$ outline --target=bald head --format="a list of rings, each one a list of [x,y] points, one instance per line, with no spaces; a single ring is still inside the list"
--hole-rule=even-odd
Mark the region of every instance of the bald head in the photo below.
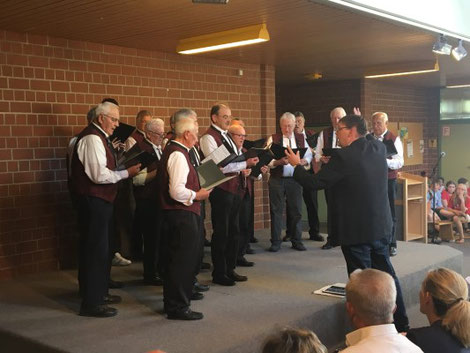
[[[230,134],[238,149],[241,149],[245,140],[246,136],[245,130],[243,126],[236,124],[234,124],[229,127],[228,131]]]
[[[345,111],[342,107],[335,107],[330,113],[330,116],[331,124],[336,131],[338,123],[340,119],[347,115]]]

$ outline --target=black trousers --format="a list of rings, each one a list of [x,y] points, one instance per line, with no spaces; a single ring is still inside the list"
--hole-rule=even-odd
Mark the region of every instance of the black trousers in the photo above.
[[[407,331],[409,327],[409,321],[407,316],[400,284],[394,270],[393,266],[390,261],[388,241],[385,239],[381,241],[375,241],[370,244],[365,244],[342,246],[341,247],[347,266],[348,275],[350,275],[354,270],[359,269],[371,268],[383,271],[390,274],[393,278],[395,282],[397,293],[396,302],[397,308],[394,314],[394,324],[399,332]]]
[[[320,226],[318,214],[318,205],[317,190],[310,190],[303,188],[303,199],[306,206],[308,215],[309,231],[309,236],[315,236],[319,234]]]
[[[167,260],[164,273],[164,308],[166,313],[183,311],[189,308],[193,285],[195,269],[198,264],[200,251],[201,223],[200,216],[192,212],[184,210],[165,210],[163,213],[167,232],[165,235],[167,246],[166,250],[167,254]]]
[[[107,295],[110,272],[109,235],[112,228],[113,216],[113,204],[102,199],[90,196],[78,196],[78,223],[80,236],[79,239],[79,269],[78,276],[80,291],[82,298],[82,306],[91,307],[103,304],[103,297]]]
[[[149,279],[154,278],[157,274],[157,264],[159,260],[160,234],[161,234],[162,220],[163,215],[158,206],[157,200],[151,199],[136,199],[135,222],[139,225],[139,229],[141,233],[140,237],[142,239],[141,243],[143,246],[143,277]]]
[[[239,224],[240,232],[238,252],[237,258],[241,259],[245,254],[251,238],[253,227],[251,224],[252,206],[252,198],[248,192],[246,192],[241,201],[241,204],[239,216]]]
[[[211,244],[211,254],[213,266],[213,270],[212,274],[213,278],[224,276],[232,272],[236,265],[236,259],[238,250],[239,236],[239,215],[241,202],[241,198],[239,194],[233,194],[219,188],[215,188],[211,193],[209,197],[211,204],[211,219],[213,227],[213,234]]]
[[[396,234],[395,236],[397,218],[396,220],[396,216],[395,206],[396,192],[396,179],[388,179],[388,196],[390,207],[392,218],[392,226],[393,224],[392,231],[390,241],[390,246],[397,247]]]
[[[281,242],[282,221],[284,208],[284,204],[287,202],[287,232],[290,235],[292,244],[301,242],[301,227],[302,187],[292,178],[274,178],[271,176],[269,183],[270,212],[271,220],[271,243],[278,246]]]

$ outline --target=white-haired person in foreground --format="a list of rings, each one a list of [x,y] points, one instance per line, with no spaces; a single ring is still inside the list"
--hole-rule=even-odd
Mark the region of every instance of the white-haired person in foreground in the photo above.
[[[314,332],[304,329],[296,329],[287,327],[273,334],[266,339],[263,345],[262,353],[327,353],[327,348],[323,345]]]
[[[346,335],[346,343],[348,347],[341,352],[346,353],[387,353],[404,352],[413,353],[422,352],[422,350],[403,335],[398,333],[393,322],[393,316],[396,306],[396,289],[394,279],[387,273],[374,269],[366,269],[364,270],[356,270],[350,275],[350,279],[346,287],[346,309],[353,326],[356,330]]]

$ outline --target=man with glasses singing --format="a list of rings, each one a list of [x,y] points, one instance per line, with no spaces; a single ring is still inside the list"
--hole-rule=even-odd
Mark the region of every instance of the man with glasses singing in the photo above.
[[[141,142],[136,142],[140,149],[147,152],[156,157],[156,160],[147,167],[141,170],[133,179],[133,189],[136,206],[134,220],[134,224],[139,226],[135,228],[140,232],[134,235],[139,237],[143,245],[143,279],[145,284],[150,285],[162,285],[163,283],[157,273],[158,249],[159,249],[161,225],[162,219],[161,212],[158,206],[158,196],[160,188],[156,176],[159,168],[159,164],[162,154],[161,146],[164,135],[164,122],[160,119],[151,119],[144,125],[145,138]]]
[[[95,112],[96,116],[90,125],[85,128],[78,136],[72,156],[72,187],[77,196],[78,210],[78,223],[80,234],[79,257],[79,283],[82,300],[80,311],[80,315],[98,317],[109,317],[117,314],[117,309],[105,305],[109,303],[118,303],[121,297],[108,295],[108,284],[110,272],[109,249],[109,233],[112,226],[113,204],[117,191],[117,181],[135,176],[141,168],[139,164],[122,171],[116,171],[116,162],[115,153],[109,138],[119,123],[119,107],[112,103],[106,102],[97,106]]]

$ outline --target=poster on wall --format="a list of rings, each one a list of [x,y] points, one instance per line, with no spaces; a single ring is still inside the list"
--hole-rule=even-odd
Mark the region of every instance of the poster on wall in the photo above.
[[[445,137],[449,137],[450,135],[450,126],[443,126],[442,129],[442,136]]]
[[[408,140],[406,143],[407,151],[407,156],[408,158],[412,158],[413,156],[413,142],[412,140]]]

